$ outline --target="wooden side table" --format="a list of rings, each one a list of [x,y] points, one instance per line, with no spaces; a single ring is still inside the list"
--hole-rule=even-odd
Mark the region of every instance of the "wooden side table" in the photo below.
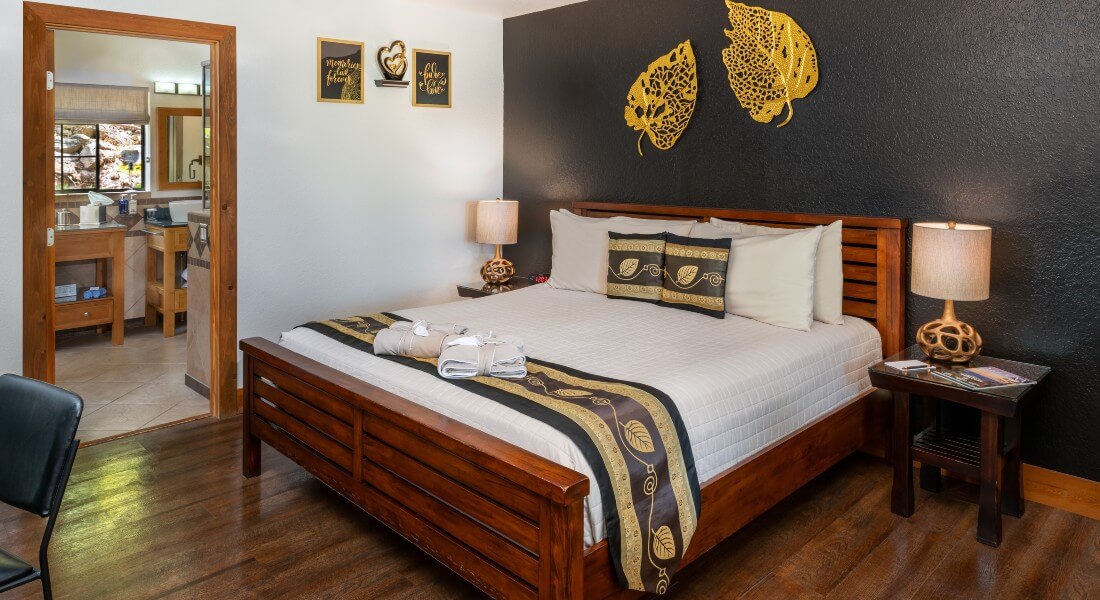
[[[67,302],[54,301],[54,331],[90,326],[111,324],[112,345],[122,345],[124,341],[125,273],[125,256],[124,243],[126,227],[119,224],[109,223],[91,227],[71,226],[61,226],[57,228],[54,255],[54,264],[71,261],[96,259],[96,286],[108,287],[108,296],[100,299],[82,300],[78,298]],[[108,286],[106,277],[108,260],[110,264],[111,281]]]
[[[457,286],[458,296],[465,298],[479,298],[516,290],[536,285],[524,277],[517,277],[505,284],[491,284],[480,282],[465,284],[460,284]]]
[[[1001,513],[1021,517],[1024,509],[1021,484],[1020,409],[1023,402],[1037,385],[978,391],[964,388],[938,378],[928,372],[906,373],[886,367],[884,363],[901,360],[928,360],[916,345],[869,368],[871,385],[893,392],[894,408],[892,443],[893,482],[891,511],[906,518],[914,514],[913,459],[921,462],[921,488],[935,493],[940,487],[940,469],[979,480],[980,484],[977,541],[996,547],[1001,541]],[[938,416],[940,400],[975,408],[981,411],[980,434],[976,436],[949,432],[942,428]],[[1047,367],[994,358],[978,356],[967,367],[997,367],[1039,382],[1051,371]],[[911,428],[910,395],[922,396],[924,403],[924,429],[914,437]]]

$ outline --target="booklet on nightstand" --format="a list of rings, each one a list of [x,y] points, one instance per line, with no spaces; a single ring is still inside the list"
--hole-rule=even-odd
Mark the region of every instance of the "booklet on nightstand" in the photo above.
[[[935,370],[935,367],[926,362],[917,360],[903,360],[901,361],[893,361],[883,363],[889,368],[900,371],[904,373],[915,372],[923,372]]]

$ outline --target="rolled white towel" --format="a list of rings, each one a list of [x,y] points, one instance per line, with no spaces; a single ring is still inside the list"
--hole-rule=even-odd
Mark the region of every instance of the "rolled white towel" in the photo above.
[[[376,334],[373,346],[376,355],[398,355],[419,358],[438,358],[448,338],[458,337],[458,333],[466,333],[467,327],[454,324],[431,324],[426,321],[408,322],[397,322]]]
[[[493,337],[491,334],[459,336],[447,340],[439,358],[438,371],[442,377],[452,379],[462,379],[485,375],[508,379],[524,378],[527,374],[522,341],[512,336]]]

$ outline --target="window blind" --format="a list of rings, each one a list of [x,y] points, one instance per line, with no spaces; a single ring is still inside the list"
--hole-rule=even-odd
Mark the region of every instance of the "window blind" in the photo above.
[[[148,88],[138,87],[58,83],[55,87],[55,122],[66,124],[146,124],[150,123]]]

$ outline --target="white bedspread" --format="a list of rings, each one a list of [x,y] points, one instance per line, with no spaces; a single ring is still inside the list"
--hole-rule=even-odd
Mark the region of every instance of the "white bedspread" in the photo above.
[[[848,402],[870,386],[866,368],[882,358],[878,331],[865,321],[846,316],[843,326],[814,323],[810,333],[785,329],[730,315],[723,320],[675,309],[627,300],[613,300],[597,294],[553,289],[541,285],[487,298],[395,311],[406,318],[461,323],[476,331],[489,329],[523,338],[528,356],[599,375],[650,385],[668,394],[679,408],[689,436],[701,485]],[[569,438],[543,423],[428,374],[352,348],[316,332],[299,328],[282,334],[281,345],[587,475],[594,482],[592,471],[578,448]],[[599,488],[593,483],[586,505],[585,542],[590,546],[606,536]]]

